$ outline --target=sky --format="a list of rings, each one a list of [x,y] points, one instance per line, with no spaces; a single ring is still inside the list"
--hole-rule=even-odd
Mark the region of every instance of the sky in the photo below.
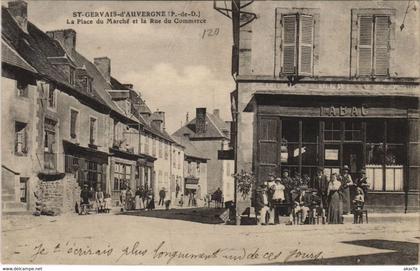
[[[214,10],[212,1],[203,1],[197,2],[185,1],[169,2],[155,1],[28,1],[28,19],[43,31],[72,28],[77,32],[76,48],[79,52],[89,59],[106,56],[111,59],[111,75],[123,83],[132,83],[146,101],[152,111],[159,110],[166,112],[166,129],[171,133],[177,130],[185,121],[187,111],[191,119],[195,115],[195,107],[206,107],[210,113],[216,108],[220,109],[221,117],[230,121],[230,102],[229,93],[234,90],[235,85],[230,73],[231,67],[232,26],[230,20]],[[73,19],[73,12],[84,11],[159,11],[161,10],[179,12],[200,12],[202,18],[206,19],[206,24],[132,24],[128,25],[68,24],[67,20]],[[219,34],[202,38],[204,33],[210,33],[209,29]]]

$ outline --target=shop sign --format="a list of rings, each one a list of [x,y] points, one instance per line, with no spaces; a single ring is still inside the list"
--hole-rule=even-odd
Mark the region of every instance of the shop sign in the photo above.
[[[331,106],[327,107],[321,106],[321,116],[340,117],[354,117],[367,116],[368,114],[368,109],[364,106]]]
[[[197,189],[197,184],[186,184],[185,187],[187,189]]]
[[[338,150],[336,149],[325,149],[325,160],[338,160]]]

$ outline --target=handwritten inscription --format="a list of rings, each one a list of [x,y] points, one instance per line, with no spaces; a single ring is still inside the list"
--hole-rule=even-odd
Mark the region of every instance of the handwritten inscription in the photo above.
[[[33,247],[31,258],[31,262],[41,261],[43,257],[48,257],[52,255],[63,255],[89,258],[110,257],[116,264],[133,257],[137,259],[157,261],[158,263],[169,264],[174,264],[174,259],[178,262],[191,261],[195,263],[204,263],[208,261],[217,260],[221,262],[230,262],[239,264],[244,262],[255,261],[261,263],[265,262],[270,263],[286,263],[292,261],[312,260],[317,261],[323,259],[323,251],[314,252],[308,251],[303,251],[299,249],[283,250],[278,251],[260,248],[249,249],[241,248],[217,248],[213,250],[205,251],[190,251],[179,249],[175,249],[163,240],[154,247],[147,247],[139,241],[135,242],[118,249],[109,244],[96,247],[88,245],[81,245],[74,242],[68,242],[62,243],[60,242],[53,246],[48,246],[43,243],[40,243]]]

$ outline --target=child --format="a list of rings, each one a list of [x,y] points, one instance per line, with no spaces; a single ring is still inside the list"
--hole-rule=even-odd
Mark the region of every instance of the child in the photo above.
[[[354,215],[354,224],[360,223],[362,220],[363,210],[364,200],[363,189],[359,187],[357,189],[357,194],[354,199],[353,201],[354,207],[353,213]]]

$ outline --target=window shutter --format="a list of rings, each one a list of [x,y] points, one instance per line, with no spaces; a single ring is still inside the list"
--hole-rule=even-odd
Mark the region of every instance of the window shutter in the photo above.
[[[282,73],[287,74],[296,74],[296,58],[297,54],[296,50],[297,32],[297,15],[287,15],[282,17],[283,25],[283,46],[282,51],[283,55],[282,58],[283,62],[282,69]]]
[[[390,26],[389,16],[375,16],[375,35],[374,66],[374,71],[375,75],[388,75],[389,67],[389,48]]]
[[[299,32],[300,30],[299,37],[299,75],[312,75],[313,59],[313,37],[314,21],[313,16],[309,15],[301,15],[299,23]]]
[[[359,27],[358,60],[358,75],[371,75],[372,71],[372,48],[373,38],[372,40],[373,32],[373,16],[363,16],[359,18]]]

